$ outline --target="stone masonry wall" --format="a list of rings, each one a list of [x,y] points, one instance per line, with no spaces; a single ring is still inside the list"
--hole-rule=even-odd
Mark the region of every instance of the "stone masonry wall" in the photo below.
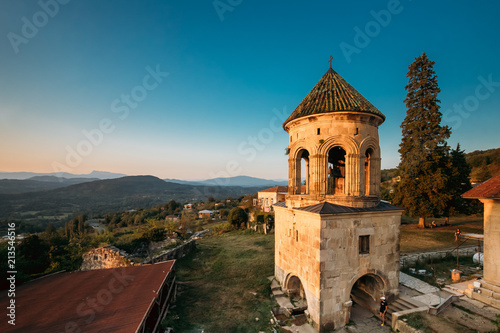
[[[182,258],[196,248],[196,240],[191,238],[188,242],[176,247],[172,249],[166,250],[152,258],[149,258],[143,261],[142,264],[148,264],[166,261],[176,259]]]
[[[83,271],[101,269],[102,269],[131,266],[133,264],[125,257],[127,256],[126,252],[122,251],[117,248],[113,246],[103,247],[93,249],[83,255],[83,262],[80,269]]]

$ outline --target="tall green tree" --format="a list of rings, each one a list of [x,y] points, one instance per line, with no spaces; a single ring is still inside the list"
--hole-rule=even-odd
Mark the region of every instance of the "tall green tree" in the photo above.
[[[447,156],[449,148],[446,141],[452,132],[449,127],[440,125],[442,115],[440,111],[438,95],[439,91],[437,76],[433,68],[434,62],[429,60],[424,52],[410,65],[407,75],[408,83],[405,87],[407,93],[406,100],[407,114],[401,126],[403,136],[399,151],[401,159],[398,169],[401,179],[394,191],[393,202],[404,207],[406,215],[419,217],[419,227],[425,227],[425,221],[426,217],[443,214],[450,196],[445,187],[449,184],[448,175],[450,168],[450,162]]]
[[[460,144],[457,144],[456,149],[452,150],[450,154],[451,169],[449,174],[448,191],[451,196],[445,211],[445,215],[448,223],[448,217],[457,214],[469,214],[473,212],[474,201],[462,198],[461,195],[472,188],[470,181],[471,166],[467,163],[465,153],[464,151],[460,149]]]

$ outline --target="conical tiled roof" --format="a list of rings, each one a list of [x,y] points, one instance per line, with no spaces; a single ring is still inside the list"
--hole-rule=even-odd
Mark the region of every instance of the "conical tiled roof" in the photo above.
[[[289,122],[298,118],[311,115],[333,112],[341,112],[350,111],[371,113],[381,117],[385,120],[385,116],[365,98],[348,83],[337,73],[331,67],[326,73],[292,113],[284,123],[283,128]]]

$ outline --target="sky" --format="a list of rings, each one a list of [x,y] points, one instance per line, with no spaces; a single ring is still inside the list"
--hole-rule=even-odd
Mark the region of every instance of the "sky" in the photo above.
[[[0,6],[0,172],[65,172],[84,174],[97,170],[136,175],[153,175],[161,178],[200,179],[245,175],[269,179],[286,179],[288,134],[280,126],[329,68],[329,57],[333,56],[333,68],[387,117],[379,129],[383,169],[396,167],[399,162],[400,125],[406,114],[405,104],[408,66],[424,51],[433,62],[439,85],[443,125],[451,126],[452,134],[448,142],[453,148],[459,143],[466,152],[500,147],[499,131],[500,117],[500,3],[495,1],[472,2],[468,1],[301,1],[221,0],[146,1],[46,0],[35,1],[3,0]]]

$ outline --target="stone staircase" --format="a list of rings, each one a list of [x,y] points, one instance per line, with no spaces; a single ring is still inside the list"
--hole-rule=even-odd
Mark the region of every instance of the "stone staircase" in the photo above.
[[[465,291],[466,295],[473,299],[475,299],[493,307],[500,309],[500,286],[495,285],[484,281],[485,280],[480,280],[480,287],[473,286]]]
[[[411,299],[404,297],[400,297],[395,301],[389,304],[388,310],[386,314],[386,325],[394,327],[393,320],[396,321],[401,316],[410,313],[414,312],[427,311],[428,307],[427,305],[421,303]]]

